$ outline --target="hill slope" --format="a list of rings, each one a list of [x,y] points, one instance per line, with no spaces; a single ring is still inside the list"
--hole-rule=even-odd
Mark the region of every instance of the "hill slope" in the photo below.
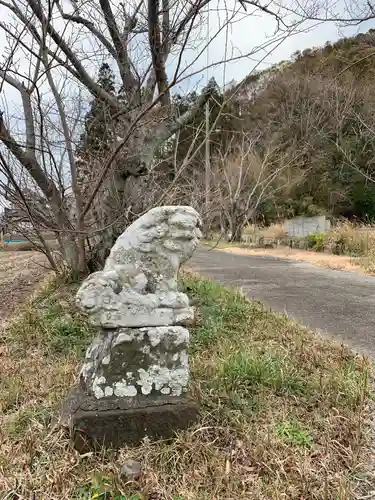
[[[243,114],[245,130],[258,130],[266,144],[273,140],[277,145],[278,153],[282,155],[291,147],[301,151],[298,168],[291,171],[290,189],[282,189],[266,210],[271,218],[275,215],[275,207],[285,215],[312,214],[323,212],[372,220],[375,216],[375,173],[374,169],[375,143],[375,89],[374,85],[375,29],[352,38],[344,38],[333,44],[327,43],[323,48],[311,49],[295,53],[291,61],[287,61],[254,75],[249,75],[237,88],[246,110]]]

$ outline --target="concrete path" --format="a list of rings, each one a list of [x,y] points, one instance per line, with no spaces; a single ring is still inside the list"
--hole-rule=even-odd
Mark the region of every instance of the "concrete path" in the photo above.
[[[285,313],[307,326],[320,331],[348,344],[355,350],[375,358],[375,277],[364,276],[351,272],[333,270],[315,267],[309,264],[266,256],[243,256],[212,250],[198,249],[189,265],[196,271],[221,283],[241,288],[249,297],[262,302],[275,311]]]

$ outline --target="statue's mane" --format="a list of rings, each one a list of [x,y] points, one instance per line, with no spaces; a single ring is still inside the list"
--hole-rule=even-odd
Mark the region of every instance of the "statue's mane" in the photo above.
[[[156,254],[174,254],[173,241],[186,239],[186,241],[190,240],[194,238],[194,230],[202,225],[199,214],[191,207],[185,206],[164,206],[152,209],[138,219],[126,229],[122,235],[116,241],[106,262],[105,268],[113,267],[118,261],[117,254],[126,252],[139,253],[146,255],[151,253]]]

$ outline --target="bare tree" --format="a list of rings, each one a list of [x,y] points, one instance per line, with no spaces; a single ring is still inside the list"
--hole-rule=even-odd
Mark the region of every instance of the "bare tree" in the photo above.
[[[212,170],[213,183],[215,189],[211,198],[212,210],[224,221],[224,225],[229,231],[231,241],[240,241],[244,230],[249,221],[255,220],[257,210],[260,204],[266,201],[272,201],[275,195],[280,191],[285,191],[291,188],[292,184],[299,183],[305,173],[300,170],[300,161],[305,153],[305,149],[290,148],[286,151],[281,146],[276,138],[271,142],[268,137],[266,148],[262,147],[265,139],[260,137],[253,138],[248,134],[243,134],[239,141],[237,137],[231,149],[220,155],[214,160]]]
[[[7,42],[4,60],[0,66],[1,87],[11,88],[19,93],[23,110],[23,125],[16,120],[13,112],[3,108],[0,117],[0,140],[8,157],[1,163],[3,191],[12,191],[43,239],[43,231],[46,227],[56,235],[63,261],[75,273],[85,272],[87,262],[87,249],[92,249],[96,259],[102,261],[120,227],[124,225],[129,208],[127,198],[134,178],[145,176],[150,171],[155,151],[190,121],[210,96],[210,87],[206,88],[197,102],[181,116],[176,116],[171,101],[171,91],[176,84],[202,71],[198,64],[199,57],[207,48],[202,36],[202,26],[210,9],[220,10],[219,5],[210,0],[141,0],[137,3],[116,4],[106,0],[67,3],[57,0],[0,0],[1,11],[7,14],[0,20],[0,29]],[[115,136],[105,157],[92,162],[89,169],[81,170],[75,156],[77,140],[76,127],[81,118],[80,104],[87,93],[102,101],[111,109]],[[285,23],[282,19],[282,6],[265,7],[259,1],[244,1],[235,5],[210,38],[215,38],[245,6],[251,16],[258,10],[275,18],[277,28],[274,36],[245,55],[225,54],[224,58],[209,63],[209,67],[264,50],[269,50],[299,28],[299,22]],[[103,60],[115,65],[121,84],[121,95],[110,93],[95,80],[95,72]],[[25,186],[35,194],[31,204],[24,195]],[[196,54],[188,61],[187,50],[193,48]]]

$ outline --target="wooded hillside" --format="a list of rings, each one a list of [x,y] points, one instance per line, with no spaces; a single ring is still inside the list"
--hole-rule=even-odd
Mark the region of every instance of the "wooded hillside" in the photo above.
[[[217,225],[218,219],[234,233],[244,220],[250,220],[255,216],[269,222],[279,218],[323,213],[368,221],[375,219],[375,174],[374,170],[375,134],[375,88],[373,83],[375,47],[375,29],[352,38],[346,38],[317,49],[310,49],[293,54],[292,58],[262,72],[250,75],[241,83],[224,92],[216,85],[216,91],[210,100],[210,155],[209,212]],[[181,131],[170,151],[163,151],[164,173],[169,172],[168,182],[173,182],[176,171],[178,179],[170,197],[202,207],[206,201],[205,176],[205,117],[203,109],[190,125]],[[174,98],[181,113],[199,96],[193,93],[184,98]]]

